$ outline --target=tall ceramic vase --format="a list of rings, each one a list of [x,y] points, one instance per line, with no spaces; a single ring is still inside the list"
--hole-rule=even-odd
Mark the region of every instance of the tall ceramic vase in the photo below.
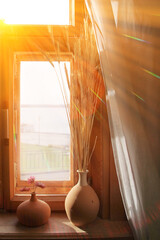
[[[36,227],[45,224],[50,216],[51,212],[51,210],[48,204],[45,202],[41,200],[37,199],[36,194],[37,193],[33,192],[30,199],[23,202],[18,206],[17,211],[17,216],[20,222],[24,225],[32,227]]]
[[[69,219],[74,225],[79,226],[79,227],[87,224],[92,222],[97,216],[99,209],[99,200],[96,193],[90,185],[88,185],[87,179],[87,175],[88,171],[85,172],[77,171],[79,175],[79,179],[77,184],[71,189],[66,198],[65,203],[65,207],[66,213]]]

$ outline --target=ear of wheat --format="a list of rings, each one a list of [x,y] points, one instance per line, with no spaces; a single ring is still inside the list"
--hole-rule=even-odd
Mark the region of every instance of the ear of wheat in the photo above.
[[[90,148],[90,142],[93,125],[96,109],[100,87],[100,75],[98,70],[99,63],[99,59],[92,28],[89,24],[88,20],[84,20],[84,25],[79,38],[75,40],[73,52],[73,71],[71,81],[69,75],[65,62],[62,66],[60,63],[60,59],[61,51],[60,53],[59,43],[56,42],[50,29],[49,31],[59,64],[60,77],[57,72],[57,76],[60,86],[63,97],[70,129],[71,137],[72,144],[73,148],[72,156],[77,163],[78,169],[80,171],[86,171],[90,162],[94,149],[96,145],[97,137],[96,137],[91,151]],[[44,56],[50,63],[56,72],[56,69],[48,53],[44,52],[40,47],[39,49]],[[67,81],[67,85],[70,91],[70,101],[68,100],[66,85],[63,81]],[[71,48],[69,44],[69,37],[66,33],[66,43],[69,52]],[[63,76],[62,72],[65,72],[65,79]]]

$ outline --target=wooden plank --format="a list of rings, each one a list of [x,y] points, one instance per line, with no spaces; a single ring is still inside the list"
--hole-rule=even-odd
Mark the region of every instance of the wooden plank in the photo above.
[[[112,146],[110,142],[110,219],[113,220],[126,220],[126,215],[124,209],[120,192],[118,180],[116,172],[114,160]]]
[[[103,97],[103,101],[100,101],[96,112],[93,128],[91,141],[93,145],[93,143],[95,138],[97,135],[97,141],[96,145],[91,162],[90,166],[91,170],[91,175],[92,181],[91,183],[96,192],[97,193],[100,200],[100,210],[99,214],[102,218],[106,218],[109,219],[110,213],[109,214],[110,208],[109,206],[110,202],[109,196],[110,194],[110,188],[109,190],[110,185],[110,181],[109,166],[110,162],[109,149],[110,137],[108,120],[106,107],[104,98],[104,94]],[[102,87],[104,90],[104,84]]]
[[[34,228],[24,226],[19,223],[15,213],[0,213],[0,239],[83,239],[110,239],[114,240],[115,239],[123,240],[124,239],[129,240],[133,240],[133,236],[127,221],[113,221],[115,222],[100,219],[98,218],[92,223],[84,227],[79,228],[75,226],[69,221],[64,213],[52,213],[48,223],[42,226]]]
[[[3,208],[3,189],[2,174],[2,134],[1,136],[2,132],[2,117],[0,117],[0,208]],[[2,36],[3,38],[2,31],[2,25],[0,21],[0,34],[1,32],[0,39],[0,116],[3,116],[1,115],[2,113]]]

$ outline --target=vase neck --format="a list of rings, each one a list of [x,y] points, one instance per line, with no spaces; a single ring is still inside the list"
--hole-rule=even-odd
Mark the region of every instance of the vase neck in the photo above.
[[[36,194],[37,193],[33,192],[32,191],[30,201],[36,201],[37,199]]]
[[[88,185],[87,179],[87,175],[88,171],[83,171],[85,172],[81,171],[77,171],[79,176],[79,179],[77,184],[81,186],[85,186]]]

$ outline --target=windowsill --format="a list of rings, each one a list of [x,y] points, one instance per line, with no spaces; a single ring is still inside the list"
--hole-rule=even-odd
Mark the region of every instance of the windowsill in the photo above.
[[[19,223],[15,213],[0,213],[0,239],[47,239],[83,239],[81,238],[90,239],[88,238],[97,239],[121,239],[134,240],[129,226],[127,221],[113,221],[103,220],[98,218],[92,223],[85,227],[81,228],[76,227],[70,223],[65,214],[66,213],[52,213],[48,223],[42,226],[34,228],[24,226]]]

